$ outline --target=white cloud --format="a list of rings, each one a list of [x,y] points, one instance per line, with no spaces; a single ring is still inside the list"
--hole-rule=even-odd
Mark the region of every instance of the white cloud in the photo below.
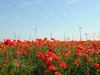
[[[69,3],[75,3],[83,1],[84,0],[70,0]]]
[[[31,5],[37,3],[44,1],[45,0],[35,0],[37,1],[32,1],[23,3],[18,6],[21,7]]]

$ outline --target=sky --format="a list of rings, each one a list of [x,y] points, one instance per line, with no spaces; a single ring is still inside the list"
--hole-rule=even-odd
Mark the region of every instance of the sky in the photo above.
[[[35,38],[42,38],[46,37],[49,39],[52,37],[58,40],[74,40],[80,40],[80,31],[81,33],[81,38],[82,40],[86,40],[86,33],[87,35],[87,39],[99,39],[100,37],[100,0],[0,0],[0,41],[2,41],[5,39],[9,39],[14,40],[12,39],[29,40],[35,40]]]

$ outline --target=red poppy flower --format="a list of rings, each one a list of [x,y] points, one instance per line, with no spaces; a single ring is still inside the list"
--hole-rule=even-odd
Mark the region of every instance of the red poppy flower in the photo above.
[[[58,65],[62,67],[67,67],[67,64],[65,62],[61,61],[60,62],[59,60]]]
[[[14,61],[14,65],[17,66],[19,66],[19,62],[18,61]]]
[[[83,53],[82,56],[86,58],[88,57],[88,54]]]
[[[44,55],[55,60],[59,59],[58,58],[58,56],[52,52],[48,51],[50,52],[48,52]]]
[[[7,73],[5,71],[3,75],[7,75]]]
[[[50,66],[54,64],[50,61],[47,62],[48,66]]]
[[[51,40],[56,41],[54,38],[51,38]]]
[[[81,53],[82,50],[77,49],[76,52],[77,53]]]
[[[89,63],[91,59],[90,57],[89,57],[86,58]]]
[[[4,47],[1,43],[0,46],[0,47],[2,50],[6,47],[5,46]]]
[[[94,67],[97,68],[100,66],[98,63],[94,63]]]
[[[79,66],[77,65],[79,65],[79,60],[77,58],[75,61],[75,65]]]
[[[77,46],[77,49],[82,50],[83,50],[83,47],[79,46]]]
[[[13,46],[13,42],[9,39],[5,40],[4,39],[4,44],[11,46]]]
[[[20,51],[16,51],[15,55],[20,56],[22,55],[22,52]]]
[[[85,75],[92,75],[88,73],[88,74]]]
[[[14,75],[14,71],[11,71],[10,74],[13,75]]]
[[[43,59],[45,58],[45,57],[43,53],[39,51],[37,54],[37,56]]]
[[[55,72],[55,74],[53,75],[61,75],[61,73],[59,72]]]
[[[96,50],[95,49],[94,54],[98,54],[100,53]]]
[[[84,48],[84,52],[87,53],[89,52],[89,48]]]
[[[100,75],[100,70],[97,70],[97,74]]]
[[[69,49],[68,51],[67,49],[64,54],[64,56],[68,56],[70,53]]]
[[[51,71],[56,70],[56,67],[52,65],[48,67],[48,70]]]

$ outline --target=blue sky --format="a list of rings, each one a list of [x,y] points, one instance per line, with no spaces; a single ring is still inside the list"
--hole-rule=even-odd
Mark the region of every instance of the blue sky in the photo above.
[[[96,40],[100,33],[98,33],[100,30],[100,0],[0,0],[0,41],[4,41],[2,40],[7,38],[11,39],[15,39],[13,38],[24,40],[35,39],[35,30],[33,29],[36,29],[37,33],[37,38],[41,38],[46,37],[50,39],[52,32],[52,37],[53,37],[59,40],[64,40],[64,32],[65,34],[65,39],[70,38],[71,41],[74,38],[75,40],[79,40],[80,38],[79,26],[83,28],[81,29],[82,35],[82,39],[85,40],[86,38],[86,37],[85,33],[89,33],[88,38],[93,39],[92,36],[95,35],[95,38]],[[72,36],[73,33],[74,37]]]

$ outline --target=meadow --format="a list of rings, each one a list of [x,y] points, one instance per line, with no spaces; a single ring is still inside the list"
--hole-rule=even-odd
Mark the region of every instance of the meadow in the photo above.
[[[0,75],[100,75],[100,41],[60,41],[53,38],[50,39],[52,40],[49,40],[46,38],[42,39],[38,39],[35,41],[29,41],[25,40],[23,41],[19,40],[15,40],[5,39],[4,42],[0,42]]]

